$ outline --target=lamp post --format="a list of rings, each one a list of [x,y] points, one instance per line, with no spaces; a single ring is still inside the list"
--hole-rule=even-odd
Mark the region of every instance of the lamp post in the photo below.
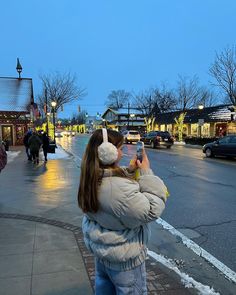
[[[47,94],[47,90],[45,87],[45,109],[44,109],[46,116],[46,132],[48,137],[49,132],[48,131],[48,117],[49,119],[48,111],[48,107]]]
[[[102,120],[103,122],[103,127],[106,128],[106,119],[103,118]]]
[[[136,115],[132,113],[131,115],[130,113],[130,116],[132,120],[132,127],[133,125],[133,119],[135,116]]]
[[[199,136],[201,139],[202,135],[202,127],[204,123],[204,119],[198,119],[199,131]],[[203,104],[199,104],[198,107],[199,111],[201,112],[203,110],[204,106]]]
[[[19,58],[17,58],[17,64],[16,69],[19,75],[19,79],[21,79],[21,77],[22,67],[20,63]]]
[[[54,144],[55,142],[55,108],[57,104],[55,101],[52,101],[51,103],[53,114],[53,123],[54,133],[53,131],[54,135],[53,137],[54,139]]]

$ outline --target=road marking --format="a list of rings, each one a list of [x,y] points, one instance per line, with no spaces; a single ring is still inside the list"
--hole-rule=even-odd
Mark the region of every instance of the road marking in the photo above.
[[[202,248],[200,246],[177,230],[171,225],[162,219],[160,218],[156,220],[156,223],[160,224],[161,226],[175,236],[179,237],[182,241],[182,243],[190,249],[199,256],[202,257],[211,264],[215,266],[219,271],[223,273],[225,277],[226,277],[231,281],[235,283],[236,283],[236,273],[208,252]]]
[[[181,272],[171,259],[168,259],[163,256],[152,251],[148,250],[148,255],[160,263],[166,266],[167,268],[172,270],[181,277],[181,281],[186,288],[194,288],[198,290],[199,292],[199,294],[206,295],[204,294],[213,295],[220,295],[220,293],[216,292],[214,289],[214,288],[204,285],[201,283],[195,280],[187,274],[183,272]]]

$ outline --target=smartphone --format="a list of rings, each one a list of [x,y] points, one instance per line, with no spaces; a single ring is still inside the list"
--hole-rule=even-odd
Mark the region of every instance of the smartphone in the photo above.
[[[137,158],[141,163],[143,158],[144,143],[142,141],[138,141],[136,145],[136,152]]]

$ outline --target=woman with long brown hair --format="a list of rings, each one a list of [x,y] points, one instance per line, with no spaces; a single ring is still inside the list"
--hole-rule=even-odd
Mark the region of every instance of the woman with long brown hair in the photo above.
[[[88,249],[95,255],[96,277],[96,294],[100,295],[111,294],[147,294],[146,281],[145,260],[147,253],[147,245],[150,235],[150,231],[148,223],[158,218],[161,214],[165,207],[167,191],[166,187],[163,182],[159,177],[153,175],[146,153],[143,150],[143,159],[141,163],[134,155],[133,163],[129,168],[120,167],[118,163],[122,157],[123,136],[118,132],[111,130],[101,129],[94,132],[89,141],[82,161],[78,200],[79,206],[85,213],[82,226],[85,242]],[[135,169],[139,169],[139,178],[135,180],[134,175]]]

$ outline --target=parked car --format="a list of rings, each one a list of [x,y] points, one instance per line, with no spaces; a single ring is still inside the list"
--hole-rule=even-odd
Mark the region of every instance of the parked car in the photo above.
[[[63,137],[63,131],[56,131],[55,133],[55,137],[59,138],[57,137]]]
[[[63,132],[63,135],[68,137],[69,136],[75,136],[75,131],[71,131],[67,130]]]
[[[168,131],[151,131],[143,136],[140,140],[144,142],[144,144],[150,145],[153,148],[164,146],[167,148],[171,148],[174,142],[174,140],[173,138]]]
[[[122,133],[123,134],[125,143],[129,143],[136,142],[140,141],[140,135],[138,131],[134,130],[127,130]]]
[[[213,142],[205,144],[203,147],[202,151],[206,154],[206,157],[222,156],[235,157],[236,157],[236,134],[234,135],[229,135],[221,138]]]

